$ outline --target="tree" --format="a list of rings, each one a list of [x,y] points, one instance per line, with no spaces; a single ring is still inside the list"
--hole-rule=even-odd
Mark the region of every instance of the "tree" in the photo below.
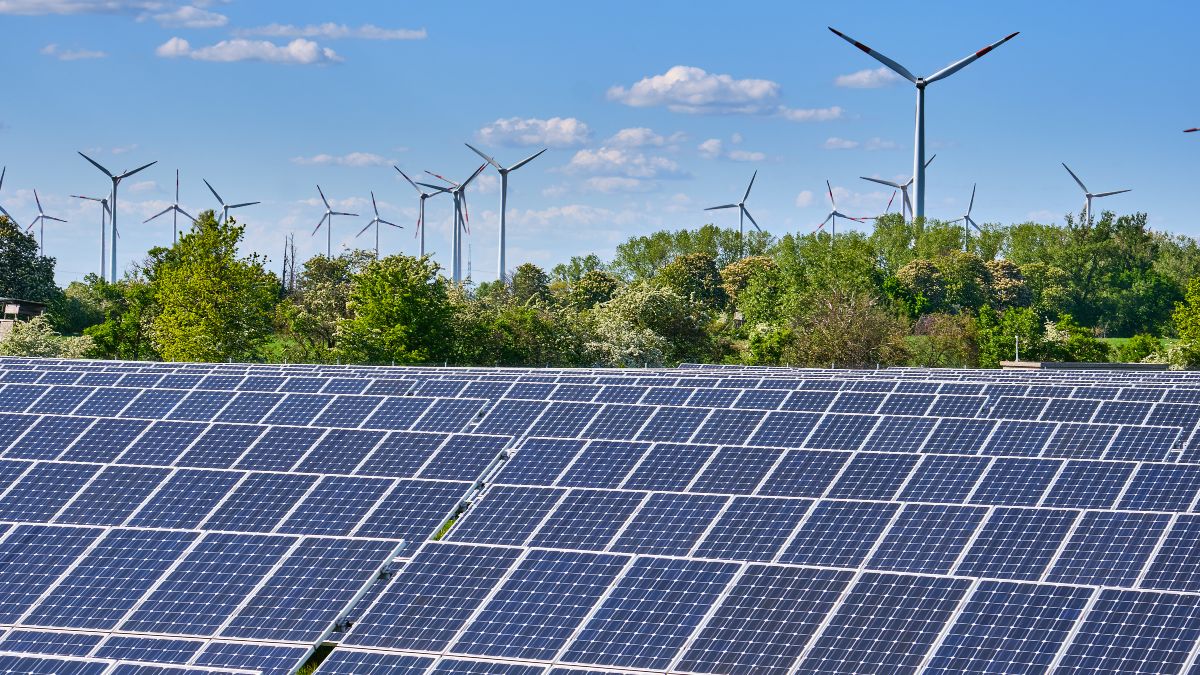
[[[55,259],[40,255],[36,238],[24,232],[5,216],[0,215],[0,297],[14,298],[36,302],[54,303],[60,292],[54,282]]]
[[[924,259],[915,259],[898,270],[895,277],[898,290],[897,299],[901,301],[906,312],[910,317],[915,318],[927,312],[937,312],[945,310],[945,291],[941,271],[934,262]]]
[[[691,253],[706,253],[716,260],[718,269],[747,255],[751,256],[764,254],[771,246],[772,240],[769,234],[757,231],[745,232],[744,245],[737,229],[723,229],[710,224],[694,230],[661,231],[645,236],[632,238],[618,246],[610,269],[627,280],[650,279],[664,266],[677,257]]]
[[[977,319],[979,366],[985,368],[998,368],[1001,361],[1013,360],[1019,344],[1019,355],[1022,361],[1037,361],[1046,358],[1047,352],[1044,337],[1044,326],[1036,312],[1029,308],[1009,308],[1001,312],[985,306],[980,311]]]
[[[976,255],[955,250],[935,259],[934,263],[938,269],[942,283],[945,307],[952,311],[966,311],[973,313],[980,307],[987,303],[989,287],[991,283],[989,271],[984,262]]]
[[[1108,362],[1110,353],[1108,345],[1094,336],[1091,330],[1077,324],[1069,314],[1063,314],[1057,322],[1047,322],[1044,333],[1044,342],[1047,356],[1059,361],[1089,363]]]
[[[601,270],[594,270],[586,273],[575,283],[570,287],[569,294],[570,303],[579,310],[589,310],[599,304],[609,301],[620,289],[621,282],[615,275]]]
[[[680,294],[710,309],[718,310],[724,307],[727,299],[715,258],[703,251],[679,256],[658,271],[655,277],[656,281],[673,289]]]
[[[1151,356],[1162,352],[1162,341],[1151,335],[1142,333],[1135,335],[1119,346],[1114,356],[1116,361],[1126,363],[1139,363]]]
[[[567,264],[561,263],[554,266],[551,271],[551,281],[569,285],[575,284],[590,272],[603,270],[605,266],[599,257],[593,253],[583,256],[572,256]]]
[[[703,361],[713,357],[713,342],[707,329],[709,317],[701,306],[668,287],[644,281],[625,286],[609,301],[597,307],[593,313],[598,341],[592,344],[592,351],[602,355],[601,362],[617,365],[641,358],[643,363],[672,364],[687,361]]]
[[[779,353],[785,363],[805,367],[870,367],[899,364],[907,361],[908,352],[904,339],[906,328],[892,313],[879,306],[876,300],[864,292],[843,290],[835,288],[816,296],[809,311],[794,318],[785,335]]]
[[[359,274],[351,292],[349,305],[351,316],[338,322],[338,352],[347,360],[369,363],[388,363],[393,361],[403,364],[440,362],[452,352],[454,337],[452,327],[453,309],[448,298],[449,281],[439,276],[440,267],[427,256],[420,258],[396,255],[372,262]]]
[[[514,300],[520,304],[528,304],[532,302],[548,302],[550,298],[549,277],[540,267],[532,263],[522,263],[514,272],[511,278],[511,293]]]
[[[274,310],[280,287],[278,279],[264,268],[265,259],[257,254],[239,258],[237,248],[244,235],[244,228],[231,219],[223,223],[218,222],[212,211],[204,211],[191,229],[172,248],[152,253],[156,258],[150,270],[151,283],[159,310],[152,323],[152,340],[161,357],[170,361],[194,361],[253,360],[270,335]]]
[[[54,330],[47,316],[38,316],[28,321],[19,321],[13,324],[11,331],[0,340],[0,356],[38,357],[43,358],[83,358],[92,348],[91,337],[63,337]]]
[[[284,350],[284,357],[291,361],[328,362],[336,358],[335,348],[338,322],[350,317],[349,302],[354,280],[374,258],[373,251],[356,250],[343,253],[331,259],[321,254],[306,261],[294,284],[294,288],[277,307],[275,321],[279,334],[290,341]]]
[[[102,323],[105,318],[102,297],[97,288],[101,280],[94,274],[88,274],[83,281],[72,281],[62,293],[51,311],[51,318],[55,328],[65,334],[80,335],[88,327]]]
[[[998,309],[1029,306],[1031,301],[1031,293],[1019,267],[1010,261],[1006,260],[986,260],[985,265],[990,283],[988,288],[987,299],[988,304]]]
[[[969,368],[976,367],[979,359],[978,346],[978,332],[974,317],[968,314],[951,314],[940,313],[923,315],[914,325],[913,334],[912,362],[918,366],[934,368]]]
[[[117,283],[109,283],[93,274],[88,277],[88,281],[99,300],[102,316],[102,321],[84,329],[84,334],[92,338],[93,345],[90,357],[126,360],[156,360],[160,358],[150,338],[154,319],[159,311],[154,288],[143,274],[143,269],[139,267]]]
[[[736,305],[740,295],[747,287],[755,276],[774,270],[778,267],[770,256],[751,256],[730,263],[721,269],[720,274],[723,288],[729,303]]]

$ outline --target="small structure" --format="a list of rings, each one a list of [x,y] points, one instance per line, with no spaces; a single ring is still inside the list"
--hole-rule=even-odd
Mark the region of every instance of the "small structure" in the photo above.
[[[0,340],[4,339],[12,329],[12,327],[16,321],[26,321],[45,313],[46,307],[44,303],[18,299],[0,297]]]

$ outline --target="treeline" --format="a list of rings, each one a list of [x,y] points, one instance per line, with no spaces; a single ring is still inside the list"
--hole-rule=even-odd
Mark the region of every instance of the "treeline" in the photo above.
[[[1200,249],[1194,239],[1150,230],[1144,213],[1118,217],[1108,212],[1092,224],[1068,217],[1065,225],[989,225],[967,237],[960,226],[939,222],[907,224],[897,215],[881,217],[870,232],[791,234],[780,237],[716,228],[659,232],[625,241],[608,262],[589,254],[545,270],[529,263],[517,267],[506,284],[453,285],[432,259],[398,255],[377,260],[366,250],[312,258],[281,280],[261,257],[237,252],[244,230],[234,222],[221,224],[208,211],[173,247],[153,249],[116,284],[91,277],[58,290],[53,284],[53,260],[38,256],[35,241],[0,217],[0,295],[49,302],[48,319],[26,325],[0,344],[0,354],[73,355],[133,360],[317,362],[537,366],[650,366],[692,361],[819,366],[899,365],[993,367],[1019,349],[1022,360],[1161,361],[1184,367],[1200,361]]]

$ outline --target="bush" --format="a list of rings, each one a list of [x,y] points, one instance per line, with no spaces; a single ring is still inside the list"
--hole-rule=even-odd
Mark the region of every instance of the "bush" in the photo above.
[[[87,336],[77,337],[63,337],[54,330],[46,316],[39,316],[27,321],[20,321],[15,323],[10,333],[0,340],[0,356],[36,357],[45,358],[83,358],[93,347],[92,338]]]
[[[1115,356],[1116,361],[1127,363],[1138,363],[1161,351],[1161,341],[1156,337],[1142,333],[1134,336],[1118,347]]]

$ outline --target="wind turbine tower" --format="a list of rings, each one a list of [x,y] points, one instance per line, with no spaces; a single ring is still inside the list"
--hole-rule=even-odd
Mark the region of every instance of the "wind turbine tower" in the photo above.
[[[110,178],[112,186],[109,204],[110,208],[111,242],[110,250],[111,270],[111,282],[115,283],[117,279],[117,249],[116,240],[118,236],[118,226],[117,222],[118,206],[117,198],[119,185],[121,181],[157,163],[157,161],[152,162],[131,170],[115,175],[97,162],[83,153],[79,152],[82,157]]]
[[[506,260],[505,256],[506,238],[506,213],[508,174],[522,167],[545,152],[545,148],[509,167],[503,167],[492,157],[485,154],[470,144],[464,144],[497,170],[501,177],[501,189],[502,195],[498,247],[498,264],[497,279],[504,283],[506,276]]]

